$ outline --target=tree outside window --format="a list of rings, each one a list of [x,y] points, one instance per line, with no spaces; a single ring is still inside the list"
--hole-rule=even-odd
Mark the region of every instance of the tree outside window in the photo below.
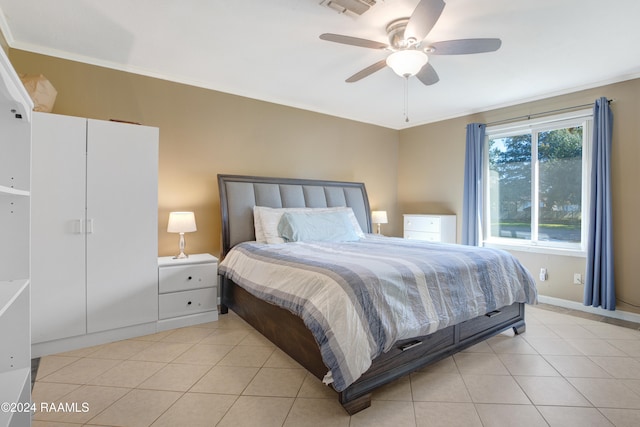
[[[486,227],[486,240],[553,246],[581,247],[583,237],[583,212],[585,189],[583,184],[586,159],[584,153],[587,141],[585,129],[589,122],[583,117],[569,122],[542,124],[532,128],[511,129],[509,133],[495,133],[488,129],[488,182],[487,191],[488,223]]]

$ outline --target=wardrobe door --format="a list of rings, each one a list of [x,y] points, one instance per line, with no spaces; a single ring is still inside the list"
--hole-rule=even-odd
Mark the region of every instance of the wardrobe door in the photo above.
[[[84,220],[85,215],[86,139],[86,119],[42,113],[34,113],[32,127],[31,238],[31,284],[32,342],[37,343],[86,333],[85,250]]]
[[[92,120],[88,120],[87,183],[87,329],[89,333],[149,322],[157,321],[157,179],[158,157],[158,129],[143,126]]]

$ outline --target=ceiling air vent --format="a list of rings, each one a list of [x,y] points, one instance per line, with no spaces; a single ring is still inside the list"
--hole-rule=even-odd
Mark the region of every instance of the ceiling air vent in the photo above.
[[[350,12],[355,14],[360,15],[367,11],[370,7],[376,5],[376,0],[323,0],[320,4],[324,5],[341,13]]]

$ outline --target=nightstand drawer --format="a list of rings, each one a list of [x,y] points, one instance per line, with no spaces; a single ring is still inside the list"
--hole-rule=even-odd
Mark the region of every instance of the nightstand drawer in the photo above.
[[[441,226],[441,222],[439,217],[417,216],[406,216],[404,219],[404,230],[414,230],[422,232],[431,232],[436,233],[440,232]]]
[[[213,263],[207,264],[182,265],[178,266],[164,266],[159,269],[159,292],[163,293],[210,287],[216,285],[217,275],[217,264]]]
[[[171,293],[159,295],[159,318],[164,319],[215,310],[217,309],[217,287]]]

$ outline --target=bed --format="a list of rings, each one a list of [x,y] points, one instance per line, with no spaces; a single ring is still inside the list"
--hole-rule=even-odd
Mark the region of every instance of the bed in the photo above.
[[[419,243],[372,235],[370,207],[364,183],[225,175],[218,175],[222,224],[221,315],[231,309],[314,375],[336,389],[339,401],[350,415],[370,406],[372,390],[510,328],[517,334],[525,331],[524,304],[536,302],[535,283],[526,269],[507,253],[458,245]],[[308,217],[308,210],[322,217],[354,224],[363,233],[326,242],[306,241],[303,237],[294,243],[270,242],[275,244],[255,243],[264,238],[262,226],[254,227],[254,211],[290,209],[284,215],[280,212],[279,233],[294,241],[283,226]],[[429,309],[403,310],[420,312],[419,319],[428,319],[420,314],[438,305],[445,308],[432,320],[417,320],[384,308],[388,298],[394,307],[414,306],[410,294],[432,294]],[[409,276],[411,284],[394,284],[388,270],[400,271],[404,281]],[[441,266],[423,265],[424,252],[444,261]],[[436,280],[425,279],[413,270],[437,270]],[[452,279],[461,285],[440,287],[431,284]],[[373,278],[353,280],[354,274],[373,273]],[[314,289],[323,291],[323,300],[306,301],[315,298]],[[344,303],[339,294],[346,294],[352,301],[348,304]],[[503,272],[509,285],[498,283]],[[348,266],[328,264],[348,260]],[[346,320],[334,314],[344,310]]]

